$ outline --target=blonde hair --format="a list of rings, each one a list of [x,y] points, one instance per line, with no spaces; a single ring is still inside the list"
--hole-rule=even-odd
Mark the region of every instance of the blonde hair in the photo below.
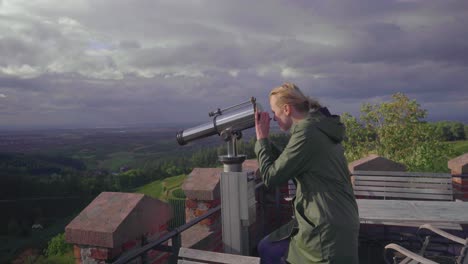
[[[320,103],[316,100],[309,97],[305,96],[299,88],[295,84],[291,83],[285,83],[280,86],[275,88],[270,92],[269,97],[276,95],[277,97],[277,105],[280,107],[286,104],[292,105],[297,111],[303,112],[307,112],[311,110],[317,110],[321,107]]]

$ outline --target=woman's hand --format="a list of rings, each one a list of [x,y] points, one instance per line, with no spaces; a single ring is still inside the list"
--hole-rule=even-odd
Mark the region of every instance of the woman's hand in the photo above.
[[[268,138],[269,134],[270,125],[270,121],[271,119],[268,112],[256,112],[255,115],[255,120],[256,134],[257,140]]]

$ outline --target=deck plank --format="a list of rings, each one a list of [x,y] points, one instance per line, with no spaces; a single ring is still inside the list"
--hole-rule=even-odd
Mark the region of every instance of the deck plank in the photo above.
[[[199,263],[207,262],[211,263],[234,264],[260,264],[260,259],[256,257],[245,256],[232,254],[214,252],[187,248],[180,248],[179,253],[179,258],[184,260],[195,261],[200,261]]]

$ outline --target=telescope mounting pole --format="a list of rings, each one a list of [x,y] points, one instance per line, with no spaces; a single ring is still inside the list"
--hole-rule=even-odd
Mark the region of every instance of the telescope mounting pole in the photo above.
[[[252,216],[252,208],[251,204],[255,205],[255,201],[249,201],[255,198],[255,194],[248,193],[254,190],[254,181],[249,182],[247,172],[242,172],[242,164],[247,157],[244,155],[238,155],[237,150],[237,140],[241,138],[241,133],[227,129],[221,133],[221,137],[227,142],[227,155],[219,156],[219,160],[224,164],[224,171],[221,175],[220,181],[221,195],[222,233],[224,252],[234,254],[249,255],[249,237],[248,228],[255,216]]]
[[[221,132],[221,136],[223,140],[227,142],[227,155],[223,155],[219,156],[219,160],[224,164],[224,172],[242,172],[242,164],[247,157],[244,155],[238,155],[237,148],[237,140],[241,138],[242,136],[241,132],[235,131],[231,131],[229,128]]]

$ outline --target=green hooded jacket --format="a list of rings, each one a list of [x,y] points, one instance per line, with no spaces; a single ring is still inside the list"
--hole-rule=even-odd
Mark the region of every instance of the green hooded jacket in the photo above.
[[[351,264],[358,263],[358,248],[359,222],[358,209],[352,188],[348,166],[344,153],[344,149],[340,143],[344,139],[345,129],[338,116],[326,116],[319,111],[309,113],[308,117],[291,126],[291,137],[285,149],[279,154],[267,138],[256,141],[255,149],[263,182],[267,187],[282,184],[291,179],[296,183],[296,196],[293,201],[295,220],[269,235],[271,240],[279,240],[290,237],[287,261],[294,264],[316,263]]]

